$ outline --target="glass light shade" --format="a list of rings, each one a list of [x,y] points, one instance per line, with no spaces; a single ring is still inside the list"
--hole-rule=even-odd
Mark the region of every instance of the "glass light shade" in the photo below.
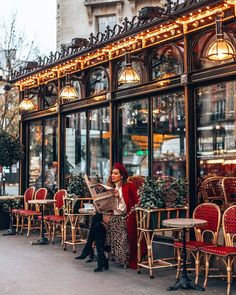
[[[19,106],[19,109],[22,111],[30,111],[34,110],[34,106],[32,102],[32,100],[31,100],[27,97],[25,97],[21,102]]]
[[[213,61],[220,61],[227,60],[231,59],[235,57],[235,51],[232,44],[228,41],[221,38],[222,39],[217,39],[213,42],[210,45],[207,51],[206,58]]]
[[[140,82],[140,78],[138,74],[130,65],[126,65],[122,72],[121,73],[119,77],[118,82],[120,84],[133,84],[138,83]]]
[[[59,97],[63,100],[70,100],[77,99],[79,96],[77,90],[69,84],[68,84],[61,89]]]

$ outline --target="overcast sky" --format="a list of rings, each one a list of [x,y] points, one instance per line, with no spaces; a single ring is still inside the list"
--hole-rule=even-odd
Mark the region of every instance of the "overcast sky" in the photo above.
[[[4,21],[7,23],[11,18],[14,13],[17,13],[16,21],[18,29],[21,31],[25,31],[25,35],[29,41],[34,40],[39,49],[41,54],[45,54],[48,55],[50,51],[56,51],[56,0],[0,0],[0,24]]]

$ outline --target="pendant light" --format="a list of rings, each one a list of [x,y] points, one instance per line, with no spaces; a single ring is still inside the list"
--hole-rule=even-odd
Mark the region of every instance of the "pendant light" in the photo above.
[[[19,107],[20,111],[29,112],[27,111],[32,111],[34,110],[34,106],[31,99],[28,96],[26,92],[27,91],[25,91],[23,100],[20,102]]]
[[[231,42],[227,40],[224,39],[224,36],[222,26],[222,14],[216,16],[216,40],[211,43],[207,51],[206,58],[212,61],[223,61],[231,59],[235,57],[235,50]]]
[[[121,72],[118,79],[118,84],[133,84],[140,83],[140,77],[139,75],[134,68],[132,68],[130,53],[126,53],[125,58],[125,66]]]
[[[79,96],[77,91],[71,84],[69,80],[68,74],[66,74],[66,84],[61,90],[59,95],[60,99],[68,101],[69,100],[73,100],[78,98]]]

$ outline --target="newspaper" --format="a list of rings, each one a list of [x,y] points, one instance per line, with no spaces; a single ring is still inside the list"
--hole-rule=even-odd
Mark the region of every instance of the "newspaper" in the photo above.
[[[96,208],[99,213],[110,212],[108,211],[118,210],[118,204],[117,199],[114,195],[115,190],[114,189],[110,187],[97,182],[94,180],[89,180],[87,175],[85,174],[84,178],[89,190],[91,195],[93,199],[93,202]]]

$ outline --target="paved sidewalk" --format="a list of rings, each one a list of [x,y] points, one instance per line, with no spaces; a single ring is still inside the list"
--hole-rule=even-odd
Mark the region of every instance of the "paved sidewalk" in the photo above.
[[[143,270],[141,276],[131,269],[124,269],[114,263],[110,263],[110,270],[100,273],[94,273],[95,263],[86,264],[84,261],[78,261],[74,259],[75,255],[68,245],[68,250],[64,252],[60,244],[43,246],[30,246],[30,241],[35,240],[39,237],[34,234],[28,238],[25,236],[14,236],[2,237],[3,231],[0,231],[0,295],[52,295],[56,294],[65,295],[142,295],[163,295],[172,294],[176,295],[189,294],[193,295],[202,293],[193,290],[167,292],[166,288],[175,282],[175,270],[158,270],[154,272],[155,279],[150,280],[147,271]],[[205,295],[226,294],[226,285],[225,281],[210,279],[208,290],[203,293]],[[232,290],[232,294],[236,294],[235,285]],[[80,253],[82,247],[78,249]]]

